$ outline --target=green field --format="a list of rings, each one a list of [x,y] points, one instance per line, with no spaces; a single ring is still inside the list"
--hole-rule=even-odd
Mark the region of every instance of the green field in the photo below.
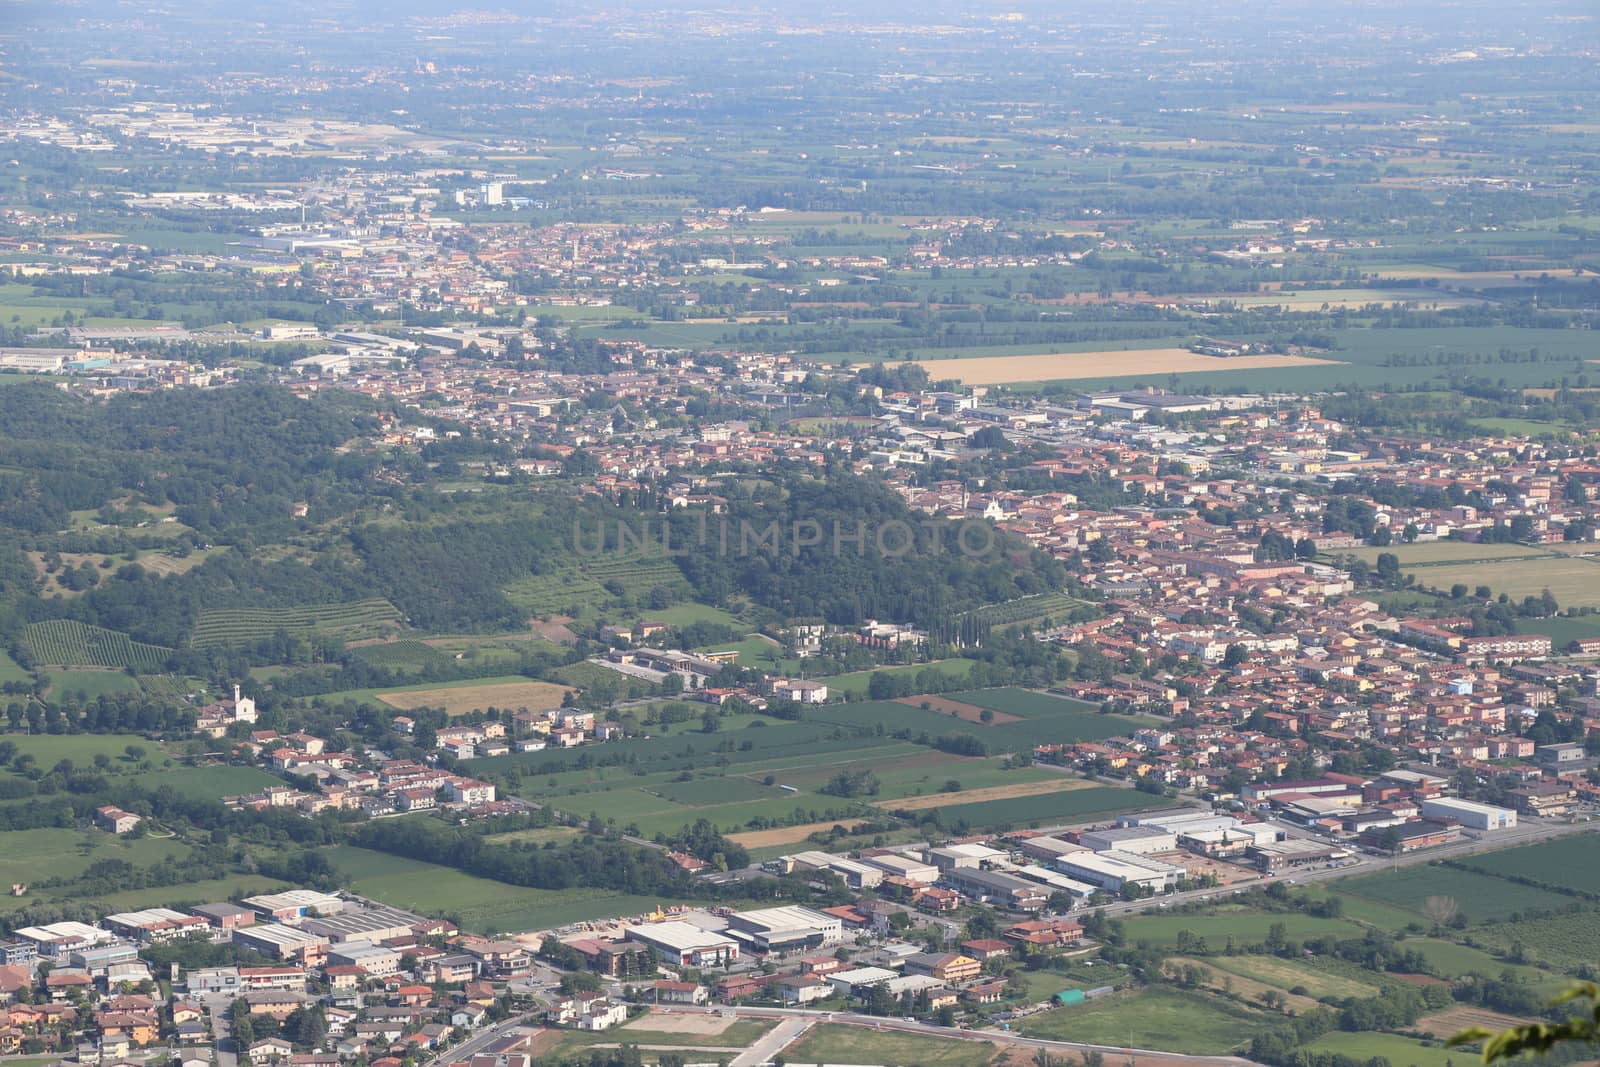
[[[1142,915],[1125,920],[1126,936],[1131,943],[1146,942],[1156,946],[1175,947],[1179,932],[1185,930],[1204,936],[1214,951],[1220,951],[1231,938],[1237,947],[1264,942],[1273,924],[1284,924],[1286,936],[1292,939],[1327,936],[1347,938],[1361,936],[1362,928],[1356,923],[1341,919],[1329,919],[1297,913],[1272,913],[1230,908],[1202,914],[1158,915]]]
[[[928,663],[878,668],[821,678],[829,687],[830,695],[841,695],[854,699],[863,700],[867,697],[872,678],[875,674],[882,673],[893,675],[918,674],[925,670],[932,670],[948,678],[965,680],[971,671],[974,661],[966,659],[947,659]]]
[[[914,702],[879,701],[825,706],[814,712],[815,721],[858,726],[882,726],[888,730],[908,729],[936,736],[946,733],[967,733],[982,741],[992,753],[1031,751],[1035,745],[1100,740],[1125,734],[1156,721],[1145,717],[1102,714],[1091,705],[1019,689],[994,689],[943,694],[944,698],[1018,716],[1020,721],[983,723],[968,721],[921,708]]]
[[[1150,986],[1137,991],[1113,994],[1096,1000],[1027,1017],[1019,1028],[1027,1036],[1114,1046],[1211,1055],[1225,1054],[1239,1049],[1268,1019],[1222,1000],[1160,986]]]
[[[770,1021],[758,1019],[736,1020],[720,1033],[706,1035],[676,1031],[653,1030],[649,1028],[649,1016],[645,1015],[621,1027],[598,1032],[567,1031],[557,1044],[545,1050],[542,1055],[551,1059],[564,1056],[595,1045],[613,1046],[621,1042],[651,1047],[719,1048],[740,1049],[747,1047],[769,1032],[776,1024]]]
[[[1540,986],[1553,994],[1563,984],[1561,979],[1534,967],[1507,963],[1484,950],[1436,938],[1407,938],[1401,944],[1404,949],[1416,951],[1423,955],[1440,976],[1452,979],[1469,974],[1487,977],[1497,977],[1509,971],[1520,979]],[[1522,929],[1520,923],[1515,929]]]
[[[143,671],[159,671],[173,650],[165,647],[134,642],[124,633],[63,619],[55,619],[29,624],[23,631],[23,641],[31,648],[35,661],[47,665],[120,668],[131,667]]]
[[[32,675],[21,667],[7,652],[0,650],[0,684],[15,682],[30,683],[32,679]]]
[[[1366,998],[1379,995],[1382,990],[1378,982],[1368,983],[1324,970],[1310,963],[1263,955],[1209,956],[1204,961],[1214,968],[1284,990],[1303,987],[1309,996],[1319,999]]]
[[[1425,1045],[1415,1039],[1393,1034],[1364,1032],[1357,1033],[1334,1031],[1305,1047],[1315,1052],[1335,1053],[1365,1061],[1381,1057],[1395,1067],[1469,1067],[1479,1059],[1475,1053],[1445,1047],[1441,1044]]]
[[[1477,564],[1425,565],[1406,573],[1415,573],[1417,582],[1439,590],[1446,590],[1458,583],[1474,588],[1480,584],[1488,585],[1495,595],[1505,594],[1518,601],[1528,596],[1539,596],[1546,590],[1552,591],[1563,608],[1600,606],[1600,561],[1556,555],[1547,557],[1501,560]]]
[[[543,890],[519,887],[480,878],[449,868],[350,846],[335,846],[327,855],[352,890],[390,905],[434,915],[454,917],[465,929],[480,933],[508,933],[543,929],[583,920],[647,913],[657,905],[656,900],[593,889]]]
[[[869,1028],[825,1023],[812,1028],[801,1039],[784,1050],[784,1057],[792,1062],[825,1064],[868,1063],[892,1067],[986,1067],[994,1057],[995,1049],[990,1043],[956,1038],[941,1038],[889,1031],[875,1031]]]
[[[200,799],[219,799],[226,796],[236,796],[257,792],[269,786],[285,784],[283,778],[257,767],[230,766],[182,766],[135,775],[134,781],[145,788],[154,789],[167,786],[184,795]]]
[[[282,891],[294,887],[289,883],[263,876],[242,874],[219,879],[183,883],[177,885],[124,891],[95,899],[109,911],[132,910],[161,906],[172,907],[237,900],[250,895]]]
[[[137,692],[140,688],[139,683],[132,677],[121,671],[108,669],[65,670],[46,667],[43,673],[48,686],[46,696],[53,701],[57,701],[69,694],[74,694],[81,691],[89,701],[103,695],[108,696],[125,692]]]
[[[963,823],[974,828],[1055,824],[1094,821],[1109,815],[1134,810],[1164,806],[1170,802],[1161,797],[1118,787],[1092,787],[1029,796],[952,805],[938,808],[943,824],[951,828]]]
[[[1565,973],[1576,973],[1579,968],[1600,959],[1600,908],[1591,907],[1575,912],[1497,925],[1481,931],[1481,940],[1502,951],[1513,953],[1519,946],[1529,958],[1552,966]]]
[[[1500,920],[1513,913],[1563,908],[1573,903],[1570,898],[1475,872],[1434,865],[1419,865],[1341,881],[1340,891],[1406,909],[1422,921],[1425,902],[1431,897],[1450,897],[1469,921]]]
[[[198,649],[218,645],[247,644],[268,639],[280,630],[296,636],[307,636],[314,633],[350,639],[380,635],[393,629],[400,619],[399,611],[385,600],[371,599],[344,604],[313,605],[288,609],[209,609],[201,612],[191,636],[191,644]]]
[[[0,884],[27,883],[53,878],[77,878],[93,863],[105,859],[119,859],[138,866],[148,866],[170,857],[176,858],[189,854],[189,847],[173,839],[149,837],[131,840],[97,830],[44,829],[10,831],[0,834]]]
[[[1411,565],[1474,562],[1545,556],[1552,554],[1548,550],[1520,544],[1504,543],[1491,543],[1483,544],[1461,541],[1446,540],[1411,544],[1397,544],[1386,547],[1365,547],[1353,549],[1339,549],[1329,554],[1333,556],[1352,556],[1372,565],[1376,564],[1378,556],[1385,553],[1393,554],[1403,567]]]
[[[1457,865],[1491,875],[1502,873],[1513,874],[1543,884],[1580,893],[1600,894],[1600,831],[1574,835],[1463,859]]]
[[[144,747],[148,758],[158,762],[164,757],[161,749],[144,736],[135,734],[7,734],[4,738],[16,746],[18,753],[31,755],[40,766],[50,768],[63,759],[69,759],[79,766],[90,765],[97,754],[104,754],[118,761],[120,765],[131,766],[123,750],[131,744]]]

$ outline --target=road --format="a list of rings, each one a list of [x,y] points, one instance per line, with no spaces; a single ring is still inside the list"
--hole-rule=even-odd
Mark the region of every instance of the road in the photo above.
[[[797,1039],[814,1024],[815,1020],[807,1017],[785,1018],[772,1030],[731,1061],[731,1067],[763,1067]]]
[[[510,1017],[498,1024],[473,1036],[460,1044],[444,1050],[426,1062],[426,1067],[442,1062],[454,1063],[467,1061],[474,1055],[484,1051],[493,1043],[525,1026],[529,1017],[528,1013]]]
[[[719,1007],[717,1011],[734,1014],[741,1018],[785,1020],[813,1025],[819,1022],[861,1026],[877,1030],[890,1030],[939,1038],[1002,1043],[1022,1048],[1055,1052],[1095,1052],[1124,1055],[1132,1053],[1144,1059],[1177,1061],[1190,1065],[1211,1065],[1215,1067],[1255,1067],[1254,1061],[1232,1056],[1205,1056],[1024,1037],[1009,1031],[991,1030],[966,1030],[894,1017],[879,1017],[843,1012],[829,1012],[806,1009]],[[768,1042],[764,1040],[734,1061],[735,1067],[760,1067],[781,1049],[782,1045],[764,1060],[754,1058],[759,1048],[764,1050]],[[664,1007],[655,1010],[668,1013],[704,1014],[705,1008]],[[781,1026],[767,1036],[772,1037],[785,1028]]]
[[[209,1016],[215,1051],[215,1059],[216,1067],[237,1067],[237,1051],[231,1039],[231,1026],[226,1017],[233,1001],[225,994],[209,994],[198,998],[205,1004]]]

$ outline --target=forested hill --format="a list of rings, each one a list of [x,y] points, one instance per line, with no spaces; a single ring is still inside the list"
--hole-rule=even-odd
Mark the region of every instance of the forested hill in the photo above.
[[[0,632],[14,649],[27,623],[64,618],[125,633],[137,641],[179,651],[190,647],[203,614],[212,609],[283,609],[387,600],[409,627],[433,633],[522,629],[530,616],[553,608],[531,606],[528,585],[586,590],[591,599],[606,588],[641,583],[639,602],[753,603],[775,618],[816,617],[847,626],[872,618],[934,627],[976,607],[1062,587],[1068,579],[1061,564],[985,524],[951,524],[936,532],[891,489],[876,480],[800,469],[713,478],[717,508],[669,508],[659,486],[625,503],[596,497],[578,471],[533,485],[479,485],[470,493],[440,492],[424,455],[380,445],[377,413],[367,400],[334,393],[301,399],[279,387],[248,384],[221,390],[177,390],[98,401],[71,396],[43,382],[0,388],[0,609]],[[633,536],[619,545],[619,526]]]
[[[292,504],[370,493],[369,475],[377,468],[377,458],[359,451],[341,452],[338,447],[377,428],[368,403],[345,393],[301,399],[276,386],[246,385],[218,390],[181,389],[95,401],[72,396],[46,383],[28,383],[0,389],[0,506],[0,525],[24,533],[52,533],[68,528],[71,511],[101,507],[121,492],[137,492],[153,504],[176,504],[178,521],[218,540],[236,544],[240,536],[271,540],[290,531]]]

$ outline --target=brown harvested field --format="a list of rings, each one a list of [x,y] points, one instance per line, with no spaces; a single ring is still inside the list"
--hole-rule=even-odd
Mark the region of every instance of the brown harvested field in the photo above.
[[[660,1012],[645,1013],[623,1025],[622,1029],[631,1029],[662,1033],[685,1034],[700,1036],[718,1036],[739,1020],[734,1016]]]
[[[548,682],[528,681],[523,682],[437,688],[377,694],[379,700],[400,710],[413,710],[420,707],[442,707],[448,715],[459,716],[490,707],[543,709],[558,707],[569,688]]]
[[[942,697],[927,695],[898,698],[893,701],[921,709],[925,704],[928,710],[938,714],[955,716],[969,722],[979,723],[983,721],[981,717],[987,709]],[[1020,717],[1005,712],[990,710],[989,724],[1001,724],[1022,721]]]
[[[1480,1027],[1496,1032],[1524,1023],[1528,1020],[1480,1008],[1458,1007],[1419,1018],[1414,1028],[1426,1032],[1437,1038],[1446,1039],[1469,1028]]]
[[[954,378],[966,385],[991,385],[1027,382],[1206,372],[1241,371],[1300,366],[1323,366],[1337,361],[1285,355],[1255,355],[1222,358],[1202,355],[1180,348],[1117,351],[1091,351],[1018,356],[979,357],[916,362],[935,380]]]
[[[920,796],[916,797],[875,801],[873,806],[893,810],[923,810],[959,804],[1043,795],[1094,787],[1095,783],[1082,779],[1060,778]]]
[[[845,819],[819,822],[759,831],[750,831],[728,835],[729,839],[749,849],[773,847],[801,843],[812,833],[825,832],[836,826],[852,829],[865,821],[861,819]]]
[[[184,573],[204,562],[210,553],[203,551],[194,551],[182,558],[151,550],[141,553],[135,563],[151,575],[162,577]],[[63,567],[80,568],[86,563],[95,568],[104,579],[129,562],[120,554],[59,552]],[[47,575],[43,551],[30,551],[25,554],[33,564],[38,578],[46,581],[46,595],[60,594],[68,599],[83,592],[70,590],[59,584],[60,569],[54,574]],[[109,557],[114,565],[106,570],[100,565]]]

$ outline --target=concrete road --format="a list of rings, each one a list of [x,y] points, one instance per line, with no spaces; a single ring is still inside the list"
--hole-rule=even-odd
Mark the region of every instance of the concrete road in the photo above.
[[[815,1019],[799,1017],[784,1019],[772,1030],[730,1062],[732,1067],[763,1067],[797,1039],[814,1024]]]

